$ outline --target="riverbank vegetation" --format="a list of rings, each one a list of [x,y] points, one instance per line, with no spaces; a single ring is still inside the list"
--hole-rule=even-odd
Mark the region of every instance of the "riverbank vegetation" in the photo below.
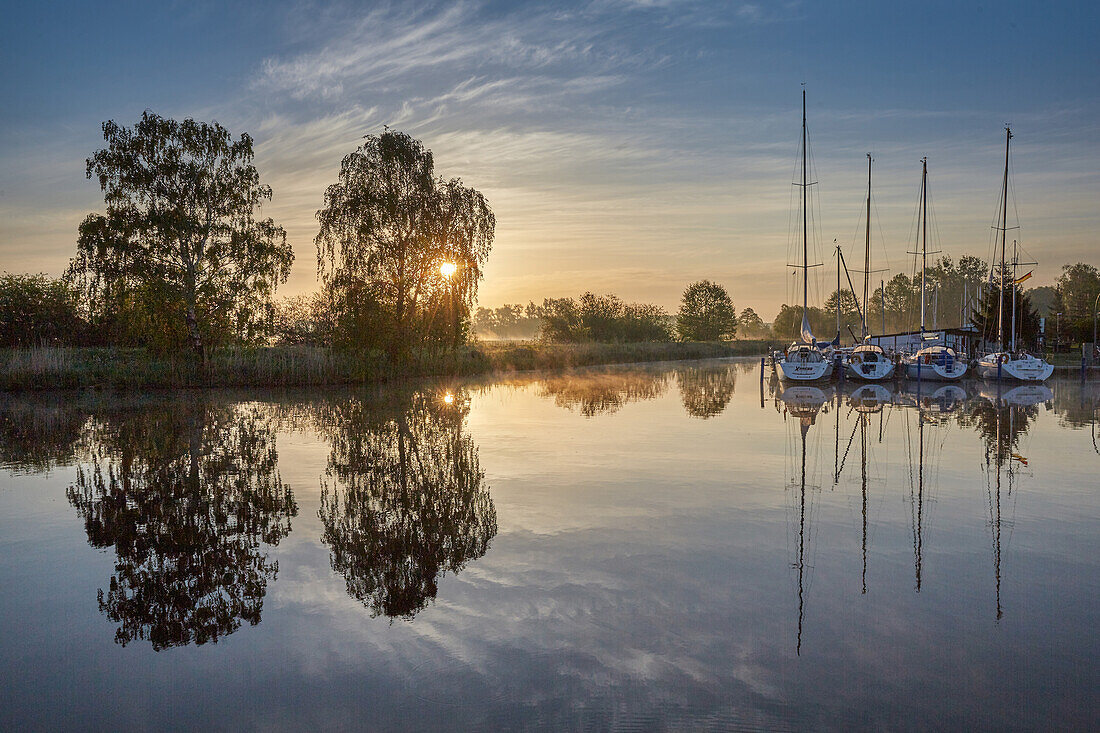
[[[141,348],[68,347],[64,346],[0,349],[0,391],[81,388],[170,388],[195,387],[298,386],[376,383],[421,376],[460,376],[535,370],[559,370],[598,365],[758,355],[765,353],[768,345],[764,341],[700,342],[552,344],[536,342],[476,342],[452,349],[422,353],[398,365],[382,350],[352,351],[313,346],[225,347],[210,350],[205,364],[198,363],[187,353],[158,354]]]

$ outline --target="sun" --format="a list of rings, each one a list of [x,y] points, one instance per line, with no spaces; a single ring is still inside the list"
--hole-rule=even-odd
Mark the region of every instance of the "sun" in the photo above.
[[[457,269],[457,265],[453,263],[449,262],[445,262],[440,265],[440,271],[442,275],[446,278],[450,278],[455,273]]]

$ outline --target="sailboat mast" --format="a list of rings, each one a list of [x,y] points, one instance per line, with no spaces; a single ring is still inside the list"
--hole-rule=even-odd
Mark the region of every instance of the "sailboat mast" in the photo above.
[[[865,261],[863,291],[863,312],[861,337],[865,338],[869,335],[869,331],[867,321],[867,313],[869,286],[870,264],[870,242],[871,220],[871,173],[872,155],[867,153],[868,165],[867,215],[866,229],[865,250]]]
[[[805,319],[808,305],[808,248],[807,177],[807,136],[806,113],[806,96],[805,89],[803,89],[802,152],[802,184],[803,238],[803,315]]]
[[[920,329],[923,346],[923,335],[925,328],[925,317],[927,254],[927,157],[922,159],[922,186],[921,190],[922,224],[923,235],[922,246],[921,296],[921,315]]]
[[[842,257],[840,245],[837,243],[837,286],[836,291],[837,295],[836,318],[836,324],[837,332],[839,335],[841,328],[841,275]]]
[[[1012,305],[1011,336],[1011,350],[1014,354],[1016,350],[1016,287],[1015,283],[1017,274],[1017,267],[1018,257],[1016,240],[1014,240],[1014,244],[1011,276],[1012,292]]]
[[[1003,197],[1001,226],[1002,236],[999,277],[998,318],[998,350],[1003,351],[1005,339],[1004,334],[1004,322],[1003,315],[1004,295],[1003,290],[1005,282],[1004,272],[1005,268],[1005,257],[1007,226],[1007,205],[1009,158],[1009,147],[1012,136],[1010,128],[1006,125],[1006,146],[1005,165],[1003,181]]]

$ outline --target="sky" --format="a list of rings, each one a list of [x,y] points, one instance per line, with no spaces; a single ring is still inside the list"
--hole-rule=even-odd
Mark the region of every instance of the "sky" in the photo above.
[[[602,291],[674,309],[686,284],[704,278],[726,285],[737,308],[752,307],[769,321],[783,302],[796,302],[789,264],[801,242],[791,231],[801,128],[801,92],[806,89],[814,197],[816,281],[810,295],[820,303],[835,284],[834,238],[850,263],[862,262],[866,153],[874,154],[873,267],[910,273],[922,156],[928,158],[934,246],[948,256],[988,256],[1004,166],[1004,125],[1013,126],[1011,232],[1037,262],[1034,284],[1051,284],[1067,262],[1100,263],[1100,43],[1100,8],[1092,3],[693,2],[689,0],[597,0],[569,3],[455,2],[442,3],[178,2],[5,2],[0,19],[0,271],[62,273],[74,251],[78,223],[105,205],[97,184],[85,178],[85,159],[102,146],[102,121],[134,124],[146,108],[166,117],[213,120],[255,139],[256,168],[275,194],[261,212],[286,228],[297,259],[281,295],[316,289],[316,214],[344,156],[386,124],[418,138],[434,152],[437,174],[458,178],[485,194],[497,218],[496,239],[478,296],[485,306]]]

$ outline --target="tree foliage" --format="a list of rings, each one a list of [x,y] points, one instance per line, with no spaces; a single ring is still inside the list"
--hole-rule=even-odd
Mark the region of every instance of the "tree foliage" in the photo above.
[[[494,309],[479,306],[473,318],[473,328],[478,335],[502,338],[521,338],[530,339],[536,337],[541,329],[546,308],[531,302],[525,307],[518,304],[507,304]]]
[[[577,300],[566,298],[544,300],[540,337],[550,342],[565,343],[593,342],[618,343],[658,342],[671,340],[671,320],[665,310],[657,305],[636,303],[626,304],[613,294],[602,295],[586,292]]]
[[[744,308],[738,318],[738,327],[739,335],[743,338],[762,338],[769,335],[769,330],[767,326],[752,307]]]
[[[271,199],[271,187],[261,184],[253,160],[253,140],[245,133],[235,140],[221,124],[165,119],[147,110],[131,129],[109,121],[102,125],[106,146],[87,160],[86,175],[97,180],[105,196],[106,214],[90,214],[80,225],[77,251],[67,274],[83,291],[95,323],[108,328],[119,327],[120,315],[133,314],[152,345],[177,346],[183,337],[201,358],[207,345],[234,338],[254,340],[260,336],[269,303],[278,285],[286,281],[294,257],[283,229],[269,219],[256,218],[263,201]]]
[[[43,274],[36,275],[4,273],[0,277],[0,347],[35,346],[59,344],[78,345],[87,339],[87,325],[79,311],[79,295],[65,280],[54,280]]]
[[[1013,310],[1013,289],[1016,291],[1015,309],[1017,345],[1033,347],[1037,346],[1039,331],[1039,315],[1032,306],[1028,295],[1020,290],[1019,286],[1008,284],[1005,289],[1003,304],[1003,343],[1001,337],[998,308],[1001,302],[999,290],[995,286],[987,288],[977,308],[972,315],[971,322],[988,341],[1002,342],[1004,350],[1010,348],[1012,336]]]
[[[690,284],[684,291],[676,323],[677,331],[681,339],[688,341],[715,341],[732,338],[736,335],[737,319],[731,298],[724,287],[708,280],[703,280]]]
[[[801,338],[802,307],[783,304],[779,312],[775,317],[772,324],[772,329],[775,337],[785,340],[793,340]],[[811,329],[816,336],[825,340],[831,339],[834,334],[835,326],[835,315],[820,308],[810,306],[807,311],[807,315]]]
[[[343,313],[354,318],[367,318],[366,330],[360,333],[361,345],[384,346],[394,355],[405,355],[413,342],[422,341],[442,322],[442,335],[455,342],[461,339],[494,238],[496,220],[483,195],[456,179],[435,178],[433,153],[407,134],[390,131],[368,138],[356,151],[344,157],[337,182],[326,189],[324,207],[316,213],[321,227],[316,240],[319,273],[336,300],[347,302],[342,293],[357,302],[370,303],[365,313]],[[450,278],[440,271],[445,262],[457,266]]]
[[[1056,282],[1057,299],[1055,306],[1061,315],[1060,319],[1062,331],[1058,337],[1064,341],[1083,342],[1092,340],[1093,320],[1093,309],[1100,291],[1100,273],[1095,266],[1083,263],[1063,266],[1063,271]]]

